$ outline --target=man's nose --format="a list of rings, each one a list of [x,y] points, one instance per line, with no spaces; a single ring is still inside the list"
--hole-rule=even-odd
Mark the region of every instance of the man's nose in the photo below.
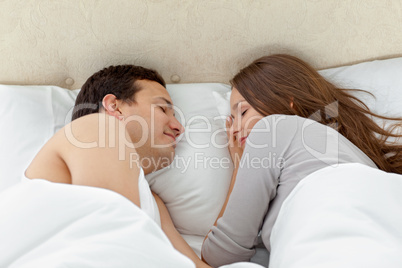
[[[184,128],[180,122],[174,117],[171,121],[171,123],[170,127],[174,132],[174,134],[176,138],[181,134],[184,132]]]

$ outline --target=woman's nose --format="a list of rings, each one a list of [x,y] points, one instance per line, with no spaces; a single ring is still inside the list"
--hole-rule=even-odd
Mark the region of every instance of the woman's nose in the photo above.
[[[236,117],[235,120],[234,118],[231,126],[231,130],[233,133],[234,134],[238,133],[241,129],[241,123]]]

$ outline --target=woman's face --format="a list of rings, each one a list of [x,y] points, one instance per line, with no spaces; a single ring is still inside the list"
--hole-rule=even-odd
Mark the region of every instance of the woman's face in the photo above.
[[[233,134],[235,141],[240,147],[244,149],[246,139],[254,126],[258,121],[264,117],[264,116],[257,112],[243,97],[238,91],[237,89],[233,87],[230,100],[230,104],[232,123],[230,130]]]

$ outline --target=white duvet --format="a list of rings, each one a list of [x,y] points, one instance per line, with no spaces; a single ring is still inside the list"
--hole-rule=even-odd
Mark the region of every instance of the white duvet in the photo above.
[[[359,164],[344,164],[337,167],[328,167],[314,173],[303,179],[284,202],[272,232],[271,243],[270,267],[275,268],[350,268],[402,268],[402,175],[387,173]]]
[[[124,197],[111,191],[98,188],[53,183],[43,180],[32,180],[14,186],[0,193],[0,267],[114,267],[195,267],[191,261],[174,249],[158,225],[141,210]],[[338,267],[347,268],[402,267],[402,176],[383,172],[358,164],[343,164],[336,168],[330,167],[318,171],[305,178],[294,190],[283,204],[271,236],[272,251],[270,258],[270,267],[275,268],[321,268]],[[239,263],[226,267],[258,267],[251,263]]]
[[[194,267],[193,263],[174,249],[158,225],[142,211],[124,197],[113,192],[104,189],[80,186],[52,183],[42,180],[33,180],[28,182],[24,182],[0,193],[0,267],[149,267]]]
[[[82,186],[54,183],[39,179],[35,179],[14,186],[0,193],[0,267],[25,268],[70,267],[74,268],[89,267],[99,268],[106,267],[115,268],[136,267],[153,268],[170,267],[179,268],[195,267],[192,261],[174,249],[170,242],[158,225],[140,209],[124,197],[116,193],[105,189]],[[240,263],[226,267],[259,267],[255,264]]]

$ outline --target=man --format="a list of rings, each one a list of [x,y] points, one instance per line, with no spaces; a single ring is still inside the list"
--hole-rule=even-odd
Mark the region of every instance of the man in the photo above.
[[[183,127],[175,118],[172,101],[166,89],[164,80],[156,71],[133,65],[109,66],[92,75],[83,86],[78,96],[73,114],[73,121],[58,132],[47,142],[31,163],[25,174],[27,178],[40,178],[55,182],[98,187],[109,189],[123,195],[139,207],[143,208],[142,196],[147,194],[147,190],[143,186],[143,173],[147,174],[170,164],[174,157],[176,138],[184,131]],[[190,258],[199,268],[205,265],[183,239],[175,228],[166,207],[160,198],[154,195],[160,215],[161,227],[176,249]]]
[[[177,136],[183,132],[183,127],[175,117],[171,99],[165,87],[165,83],[162,77],[155,71],[138,66],[126,65],[120,66],[111,66],[100,71],[91,76],[83,86],[76,100],[72,118],[74,120],[83,116],[94,113],[103,112],[120,120],[124,120],[129,136],[132,142],[126,142],[126,146],[135,146],[146,175],[170,164],[174,156],[174,149]]]

